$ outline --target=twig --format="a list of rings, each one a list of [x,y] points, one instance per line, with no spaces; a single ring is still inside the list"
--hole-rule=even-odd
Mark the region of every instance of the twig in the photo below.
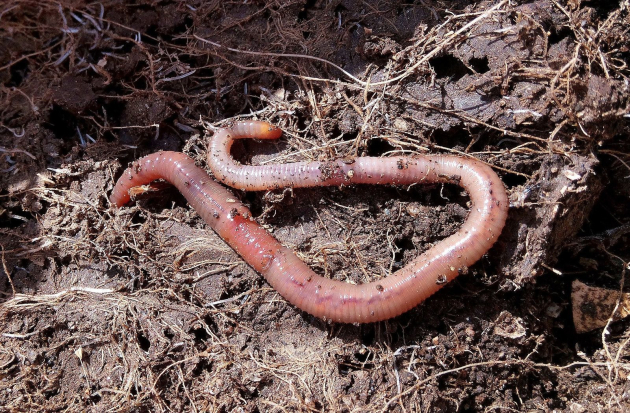
[[[517,366],[546,368],[554,370],[563,370],[579,366],[600,367],[607,367],[609,364],[605,362],[592,363],[588,362],[574,362],[564,366],[554,366],[549,364],[539,363],[533,363],[522,360],[513,360],[501,361],[497,360],[495,361],[491,361],[474,363],[440,372],[418,382],[403,392],[393,397],[386,403],[381,412],[388,412],[390,405],[410,393],[417,390],[423,385],[441,376],[442,376],[477,367],[482,367],[501,366],[505,367],[512,366]],[[625,363],[623,367],[630,368],[630,364]]]
[[[31,159],[36,160],[37,160],[37,158],[29,152],[25,150],[19,149],[17,148],[9,149],[2,147],[0,147],[0,152],[11,153],[23,153],[31,158]]]
[[[5,250],[4,245],[0,245],[0,247],[2,251],[2,266],[11,286],[14,298],[16,295],[16,290],[7,266],[5,256]]]
[[[279,57],[288,58],[300,58],[318,61],[334,67],[346,76],[363,87],[370,86],[377,86],[386,85],[403,79],[409,76],[419,67],[426,63],[437,54],[441,53],[444,48],[450,45],[465,32],[472,27],[489,16],[497,10],[509,2],[509,0],[503,0],[480,15],[456,31],[450,34],[447,38],[443,40],[430,52],[424,55],[419,61],[399,75],[391,79],[379,82],[372,83],[361,80],[334,63],[322,58],[302,54],[263,52],[250,51],[228,47],[201,37],[195,34],[192,36],[200,41],[222,49],[237,53],[259,56]]]

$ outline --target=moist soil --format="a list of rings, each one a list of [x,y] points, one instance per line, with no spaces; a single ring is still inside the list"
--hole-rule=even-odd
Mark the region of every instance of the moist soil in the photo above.
[[[396,411],[627,411],[630,407],[630,322],[609,318],[607,327],[578,335],[572,316],[571,284],[574,280],[615,291],[625,290],[630,248],[630,83],[630,8],[628,1],[483,1],[474,5],[461,1],[166,1],[104,2],[7,0],[0,7],[0,411]],[[179,193],[165,184],[139,191],[136,201],[121,209],[112,208],[107,196],[128,162],[159,150],[184,151],[205,167],[206,139],[219,127],[250,118],[270,121],[286,131],[278,142],[241,142],[232,151],[237,160],[253,165],[359,156],[444,153],[472,156],[492,166],[509,189],[509,219],[497,244],[474,266],[421,305],[397,318],[373,324],[345,325],[317,319],[286,302],[205,224]],[[322,275],[356,284],[383,278],[458,229],[468,214],[468,196],[456,186],[302,188],[234,194],[249,205],[258,222]]]

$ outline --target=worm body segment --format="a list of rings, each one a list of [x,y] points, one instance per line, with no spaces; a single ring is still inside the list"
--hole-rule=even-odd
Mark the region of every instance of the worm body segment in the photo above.
[[[501,232],[507,216],[508,202],[504,185],[491,168],[476,160],[454,156],[430,155],[382,158],[362,157],[324,162],[305,162],[260,166],[248,166],[237,163],[229,153],[233,140],[246,138],[275,139],[280,137],[282,131],[264,122],[238,122],[231,127],[219,130],[211,139],[208,155],[208,165],[218,179],[234,188],[257,191],[286,187],[307,187],[358,184],[384,184],[405,185],[417,183],[450,183],[460,185],[469,193],[472,206],[467,220],[458,231],[416,258],[406,266],[384,279],[360,285],[354,285],[317,275],[293,253],[254,221],[248,208],[236,200],[233,194],[213,180],[188,157],[182,153],[164,152],[149,155],[133,163],[117,182],[109,200],[119,208],[129,201],[128,189],[159,179],[164,179],[175,185],[209,225],[286,299],[299,308],[318,317],[344,323],[368,323],[391,318],[411,309],[433,294],[475,262],[494,244]]]

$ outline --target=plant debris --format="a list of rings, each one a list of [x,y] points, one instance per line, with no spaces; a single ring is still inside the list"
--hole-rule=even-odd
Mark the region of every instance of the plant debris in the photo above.
[[[488,0],[475,3],[456,1],[268,1],[264,2],[172,1],[104,2],[6,0],[0,8],[0,405],[7,411],[427,411],[628,411],[629,320],[606,316],[606,328],[588,333],[572,321],[570,296],[573,282],[626,294],[625,274],[630,258],[630,144],[630,2]],[[414,310],[386,322],[356,326],[324,323],[292,307],[215,235],[177,192],[160,184],[137,190],[135,202],[119,210],[110,207],[108,193],[128,163],[157,150],[183,151],[205,166],[206,136],[235,120],[264,119],[284,129],[279,142],[238,142],[232,150],[236,160],[255,165],[306,160],[439,153],[476,157],[494,168],[508,188],[511,202],[508,223],[494,249],[452,283]],[[266,193],[234,193],[251,207],[255,219],[320,274],[356,284],[384,278],[457,229],[466,218],[469,198],[455,186],[283,189]]]

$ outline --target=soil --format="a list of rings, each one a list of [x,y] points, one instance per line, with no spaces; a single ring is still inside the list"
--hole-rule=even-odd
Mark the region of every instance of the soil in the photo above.
[[[577,335],[572,318],[571,283],[576,280],[594,286],[624,291],[630,253],[630,2],[560,1],[387,1],[167,1],[104,2],[7,0],[0,7],[0,396],[0,411],[559,411],[628,411],[630,407],[630,321],[610,321],[605,328]],[[215,129],[237,119],[265,119],[286,131],[279,143],[240,143],[233,152],[241,162],[254,164],[367,155],[450,153],[473,156],[493,166],[508,188],[511,203],[508,222],[496,246],[466,273],[414,310],[386,322],[362,325],[331,324],[312,317],[286,302],[206,225],[174,189],[161,187],[119,210],[109,206],[108,193],[128,162],[161,149],[184,151],[205,165],[205,139]],[[467,218],[467,195],[453,186],[323,188],[236,194],[249,204],[258,221],[320,274],[356,283],[382,278],[453,232]]]

